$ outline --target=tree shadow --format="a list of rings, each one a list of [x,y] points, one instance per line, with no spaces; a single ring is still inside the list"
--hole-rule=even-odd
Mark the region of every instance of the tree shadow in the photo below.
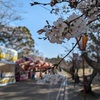
[[[46,85],[42,84],[44,85],[37,84],[33,81],[25,82],[27,81],[23,81],[19,82],[16,82],[18,83],[8,85],[4,87],[0,87],[0,100],[48,100],[49,97],[49,100],[56,100],[57,95],[58,95],[60,84],[55,85],[51,85],[45,84]]]
[[[84,100],[84,97],[83,86],[79,86],[77,83],[75,87],[74,88],[74,84],[71,80],[71,82],[68,82],[68,88],[69,86],[68,93],[68,100]],[[88,93],[86,93],[86,100],[99,100],[100,98],[100,89],[98,88],[94,88],[96,89]]]

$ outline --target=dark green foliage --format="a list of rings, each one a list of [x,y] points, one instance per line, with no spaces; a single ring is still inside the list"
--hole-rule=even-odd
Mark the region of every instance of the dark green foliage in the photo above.
[[[22,26],[16,27],[14,27],[2,26],[0,33],[0,44],[5,46],[6,47],[11,48],[17,50],[20,54],[22,51],[24,55],[24,53],[30,54],[28,53],[33,52],[34,44],[34,39],[33,39],[31,34],[29,30],[30,29],[28,29],[25,27],[20,27]]]

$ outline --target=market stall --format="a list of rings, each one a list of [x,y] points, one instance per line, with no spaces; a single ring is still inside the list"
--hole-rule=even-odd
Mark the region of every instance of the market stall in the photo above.
[[[0,63],[0,86],[4,86],[8,84],[15,83],[16,79],[15,81],[15,64],[4,63]]]
[[[16,61],[16,65],[17,63],[20,67],[20,80],[23,80],[29,78],[34,79],[35,78],[36,79],[42,77],[43,77],[43,71],[52,67],[52,64],[41,60],[33,60],[32,58],[26,57],[24,57],[19,59]]]
[[[3,86],[8,84],[15,83],[15,64],[16,66],[15,62],[17,59],[17,55],[18,55],[16,50],[14,50],[9,48],[3,47],[5,46],[0,46],[0,86]]]

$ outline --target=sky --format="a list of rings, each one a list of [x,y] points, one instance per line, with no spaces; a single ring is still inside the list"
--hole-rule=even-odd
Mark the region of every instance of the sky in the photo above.
[[[57,20],[59,16],[53,15],[55,14],[50,14],[50,10],[49,9],[48,11],[49,7],[44,8],[38,5],[36,6],[30,6],[30,3],[32,3],[32,0],[18,0],[18,2],[20,2],[24,5],[22,5],[22,9],[24,13],[21,14],[23,19],[22,20],[17,22],[16,24],[15,22],[15,25],[20,26],[26,26],[30,31],[35,42],[35,48],[37,51],[38,49],[40,53],[45,57],[51,58],[56,57],[59,55],[65,54],[64,55],[68,52],[65,52],[66,49],[63,47],[67,47],[67,48],[69,51],[72,47],[72,43],[75,42],[74,39],[72,39],[61,45],[62,44],[53,44],[51,43],[47,40],[38,39],[39,37],[43,37],[37,33],[38,30],[43,28],[44,26],[45,24],[46,26],[46,20],[47,20],[51,23],[53,23],[53,21]],[[48,2],[51,0],[35,0],[40,2],[42,1],[44,2]]]

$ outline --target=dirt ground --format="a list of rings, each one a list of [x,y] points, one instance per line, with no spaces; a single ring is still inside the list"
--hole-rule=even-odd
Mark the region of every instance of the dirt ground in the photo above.
[[[68,89],[69,87],[68,92],[68,100],[84,100],[84,93],[82,92],[83,88],[83,86],[81,86],[78,84],[74,84],[74,83],[71,78],[68,78]],[[92,92],[91,93],[87,93],[86,96],[86,100],[100,100],[100,80],[98,76],[98,74],[94,79],[92,85]]]
[[[27,80],[23,81],[12,84],[6,86],[0,87],[0,100],[56,100],[59,90],[60,84],[54,85],[44,84],[46,85],[42,84],[35,84],[37,83],[33,80],[28,80],[26,81]]]
[[[47,85],[43,86],[45,85],[37,85],[32,81],[23,82],[25,81],[21,82],[18,82],[14,84],[8,85],[4,87],[0,87],[0,100],[57,100],[56,98],[59,91],[59,84],[58,86],[56,85],[51,86],[51,87]],[[67,92],[68,90],[68,99],[65,100],[84,100],[84,96],[83,92],[81,92],[83,88],[83,86],[81,86],[78,84],[74,84],[74,83],[71,78],[70,76],[65,74],[65,77],[66,75],[68,80],[68,84],[67,88],[68,86]],[[93,92],[86,94],[86,100],[100,100],[100,78],[99,80],[98,76],[96,76],[93,81],[92,88],[92,90]]]

